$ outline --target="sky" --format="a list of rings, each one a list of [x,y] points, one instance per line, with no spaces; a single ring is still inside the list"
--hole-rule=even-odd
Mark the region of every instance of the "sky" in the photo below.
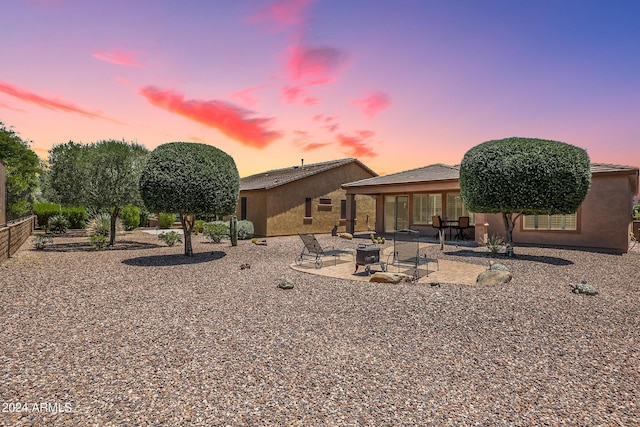
[[[208,0],[1,0],[0,29],[0,121],[20,134],[43,159],[54,144],[115,139],[136,142],[150,149],[167,142],[187,141],[211,144],[233,156],[241,177],[271,169],[354,156],[381,175],[437,163],[458,164],[467,150],[484,141],[515,136],[558,140],[586,149],[592,162],[640,166],[640,2],[633,0]]]

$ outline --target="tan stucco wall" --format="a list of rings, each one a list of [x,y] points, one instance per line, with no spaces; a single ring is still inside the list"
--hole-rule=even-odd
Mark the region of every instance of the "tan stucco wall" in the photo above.
[[[513,234],[514,243],[559,246],[570,246],[607,249],[626,252],[628,248],[628,241],[629,225],[632,219],[631,187],[628,175],[622,174],[597,174],[592,176],[592,182],[591,187],[583,203],[578,211],[578,230],[574,232],[558,231],[522,231],[522,219],[519,219]],[[504,227],[502,216],[497,214],[486,215],[489,226],[489,236],[495,233],[504,236]]]
[[[341,201],[346,199],[346,192],[341,189],[342,184],[372,177],[370,173],[353,162],[312,176],[267,190],[241,191],[239,197],[247,197],[247,219],[254,222],[255,236],[270,236],[289,235],[301,233],[329,233],[335,225],[339,223],[338,232],[345,232],[345,223],[339,221]],[[369,215],[369,225],[373,230],[375,218],[375,198],[368,196],[356,196],[356,231],[367,231],[367,215]],[[305,218],[305,201],[307,197],[312,198],[312,218]],[[332,201],[331,206],[319,206],[319,198],[328,198]],[[235,212],[240,218],[240,202]]]
[[[242,197],[247,197],[247,218],[245,219],[252,221],[254,228],[254,236],[266,236],[267,224],[267,193],[263,190],[256,190],[254,191],[241,191],[236,208],[236,214],[237,218],[241,219],[241,203],[240,201]]]

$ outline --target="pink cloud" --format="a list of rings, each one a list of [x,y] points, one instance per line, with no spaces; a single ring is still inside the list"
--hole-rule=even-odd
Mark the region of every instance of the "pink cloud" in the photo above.
[[[347,154],[357,158],[362,157],[376,157],[377,153],[373,152],[373,149],[367,146],[366,140],[373,136],[375,134],[370,131],[357,131],[355,136],[349,136],[344,134],[340,134],[336,137],[339,145],[348,149]]]
[[[259,118],[247,118],[254,113],[222,101],[214,100],[205,101],[201,100],[185,100],[183,95],[170,90],[163,90],[153,87],[143,87],[138,92],[152,104],[173,113],[178,114],[217,130],[229,137],[245,145],[257,148],[264,148],[274,140],[282,136],[281,132],[268,130],[267,127],[273,119]]]
[[[96,59],[107,62],[119,65],[131,67],[140,67],[141,65],[134,59],[134,55],[132,53],[118,50],[114,50],[110,52],[107,52],[99,50],[94,50],[91,55]]]
[[[48,109],[79,114],[91,118],[106,118],[100,112],[94,111],[89,111],[76,106],[69,102],[59,100],[52,98],[46,98],[36,94],[17,87],[0,81],[0,92],[13,96],[23,101],[35,104]]]
[[[289,49],[289,58],[286,65],[287,71],[292,81],[299,82],[304,82],[309,85],[317,85],[330,83],[336,79],[333,76],[340,68],[344,63],[346,59],[346,54],[337,48],[329,47],[309,47],[298,45]]]
[[[310,143],[301,147],[301,150],[305,152],[316,150],[332,144],[333,143]]]
[[[256,14],[249,17],[247,21],[253,22],[263,21],[271,24],[272,30],[278,32],[284,31],[290,27],[300,25],[305,22],[304,14],[306,7],[313,0],[278,0],[273,2],[265,8]]]
[[[352,100],[351,103],[358,106],[364,115],[369,118],[372,118],[376,115],[381,111],[391,105],[391,100],[388,94],[381,92],[373,92],[364,98],[356,100]]]
[[[281,90],[281,95],[284,101],[289,104],[294,103],[301,97],[304,96],[304,89],[300,86],[284,86]]]
[[[115,80],[125,85],[129,85],[130,81],[126,78],[124,77],[119,76],[115,77]]]
[[[2,103],[0,103],[0,108],[14,111],[24,113],[25,111],[25,110],[13,107],[9,105]]]
[[[303,99],[302,103],[307,106],[312,106],[317,104],[321,101],[317,98],[309,96],[308,96]]]
[[[255,94],[255,92],[268,87],[273,86],[272,84],[266,84],[262,85],[256,86],[246,88],[239,91],[233,92],[230,96],[238,101],[245,106],[252,107],[258,104],[260,100]]]

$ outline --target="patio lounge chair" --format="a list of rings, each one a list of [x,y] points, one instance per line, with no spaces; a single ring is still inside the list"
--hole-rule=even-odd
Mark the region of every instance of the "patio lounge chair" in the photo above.
[[[299,235],[304,244],[301,254],[295,259],[296,265],[301,265],[306,262],[315,262],[315,269],[320,269],[323,265],[322,257],[327,256],[334,256],[334,265],[336,265],[338,257],[343,254],[349,254],[353,257],[353,250],[334,249],[332,246],[330,249],[323,249],[314,234],[306,233]]]
[[[464,231],[466,229],[471,228],[470,223],[470,218],[467,216],[461,216],[463,217],[459,217],[458,224],[454,227],[457,231],[455,238],[461,240],[466,240],[468,236],[467,235]]]
[[[387,265],[393,265],[397,267],[399,272],[401,266],[407,267],[413,269],[412,278],[415,283],[419,278],[419,268],[421,264],[426,265],[426,275],[428,276],[429,272],[428,267],[429,262],[436,264],[438,271],[439,269],[438,258],[429,257],[425,254],[420,254],[419,249],[419,232],[414,230],[398,230],[394,232],[394,246],[393,251],[388,257]]]
[[[431,227],[436,228],[438,232],[435,236],[436,240],[440,238],[440,233],[443,233],[446,226],[439,215],[436,215],[432,216],[432,222]]]

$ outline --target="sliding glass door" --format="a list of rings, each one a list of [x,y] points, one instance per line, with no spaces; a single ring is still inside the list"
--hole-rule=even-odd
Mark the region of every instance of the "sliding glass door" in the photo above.
[[[395,230],[407,229],[409,226],[409,211],[408,196],[385,196],[384,211],[385,209],[384,218],[384,232],[392,232]]]

